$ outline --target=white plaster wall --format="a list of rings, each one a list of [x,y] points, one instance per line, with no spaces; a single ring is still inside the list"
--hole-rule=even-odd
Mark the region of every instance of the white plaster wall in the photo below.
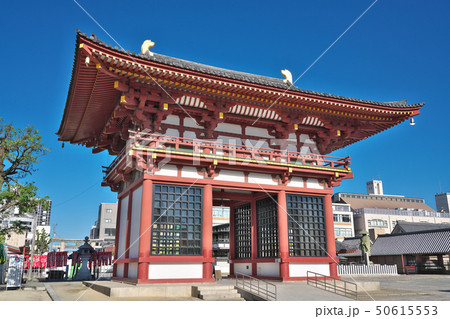
[[[309,135],[307,134],[301,134],[300,137],[300,142],[302,143],[309,142],[313,142],[313,141],[309,139]]]
[[[173,165],[171,165],[165,164],[159,171],[155,171],[155,175],[173,176],[175,177],[178,175],[178,171],[177,166]]]
[[[263,184],[270,185],[279,185],[274,181],[272,180],[272,176],[268,174],[250,173],[249,172],[248,178],[248,182],[251,183]]]
[[[310,271],[318,273],[324,275],[329,276],[330,272],[329,263],[289,263],[289,276],[292,277],[306,277],[307,275],[307,271]]]
[[[183,137],[186,138],[191,139],[195,139],[197,138],[195,132],[191,131],[184,131]]]
[[[192,278],[190,279],[202,278],[203,274],[203,267],[202,263],[178,263],[174,264],[164,263],[153,263],[149,265],[149,279],[180,279],[184,278],[187,279]]]
[[[201,128],[201,127],[197,125],[196,121],[195,121],[191,118],[190,117],[186,117],[185,119],[184,117],[184,126],[186,127]]]
[[[292,152],[296,152],[297,150],[297,146],[294,144],[289,143],[286,148],[286,150]]]
[[[138,263],[130,263],[128,267],[128,278],[135,279],[137,279],[138,269]]]
[[[125,196],[121,201],[120,206],[120,218],[118,248],[118,254],[117,259],[121,259],[124,258],[125,247],[126,241],[126,231],[128,207],[129,196]]]
[[[129,258],[135,258],[139,257],[139,248],[140,226],[141,213],[142,191],[142,186],[138,187],[133,193],[132,200],[132,210],[130,230],[130,241]]]
[[[307,180],[306,186],[307,184],[307,188],[318,189],[323,189],[323,186],[320,185],[318,180],[317,179],[309,178]]]
[[[214,178],[216,180],[224,181],[239,182],[245,182],[245,176],[243,172],[226,170],[220,170],[219,175]]]
[[[231,137],[222,135],[219,135],[216,141],[220,143],[230,144],[237,145],[241,145],[242,141],[240,138]]]
[[[248,125],[245,129],[246,136],[247,135],[256,136],[260,137],[271,138],[271,137],[268,133],[267,129],[258,128],[249,126]]]
[[[257,149],[265,149],[270,148],[268,143],[264,140],[258,140],[249,139],[245,140],[245,146],[249,148],[252,147],[253,147]]]
[[[234,270],[235,274],[239,273],[251,276],[252,274],[252,264],[250,263],[234,263]]]
[[[122,263],[118,263],[117,266],[117,275],[115,276],[119,277],[123,277],[124,269],[124,264]]]
[[[160,122],[166,124],[179,125],[180,123],[179,117],[176,115],[168,115],[166,119]]]
[[[226,132],[228,133],[241,134],[241,127],[240,125],[224,123],[218,123],[218,124],[215,131]]]
[[[257,275],[260,276],[275,277],[279,277],[280,275],[280,264],[278,263],[257,263]]]
[[[165,135],[167,136],[178,137],[179,137],[179,131],[175,129],[168,128]]]
[[[304,186],[303,179],[299,177],[292,177],[291,180],[287,186],[290,187],[298,187],[303,188]]]
[[[181,172],[181,176],[187,178],[198,178],[202,177],[198,174],[196,167],[183,166]]]

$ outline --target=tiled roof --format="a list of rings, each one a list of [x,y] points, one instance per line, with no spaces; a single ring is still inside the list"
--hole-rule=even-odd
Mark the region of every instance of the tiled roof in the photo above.
[[[338,253],[352,252],[356,250],[358,250],[359,243],[359,239],[355,242],[342,242],[338,240],[335,241],[336,251]]]
[[[392,232],[393,234],[398,233],[407,233],[411,232],[428,231],[432,230],[450,228],[450,224],[438,223],[439,224],[431,223],[412,222],[402,221],[398,221],[397,224]]]
[[[450,254],[450,226],[449,228],[436,230],[423,231],[406,233],[379,235],[371,248],[371,256],[401,255],[428,254]],[[346,257],[355,257],[360,256],[359,250],[358,253],[351,253],[339,255]]]
[[[348,101],[395,108],[410,108],[421,107],[425,103],[407,104],[406,99],[404,100],[392,102],[379,102],[346,97],[325,93],[301,89],[294,86],[291,87],[281,79],[252,74],[225,69],[184,60],[155,53],[152,56],[148,54],[139,54],[114,47],[100,40],[93,34],[89,37],[84,33],[77,30],[78,35],[88,39],[107,48],[129,55],[129,56],[143,59],[171,66],[215,76],[262,85],[297,92],[323,97],[331,98]]]

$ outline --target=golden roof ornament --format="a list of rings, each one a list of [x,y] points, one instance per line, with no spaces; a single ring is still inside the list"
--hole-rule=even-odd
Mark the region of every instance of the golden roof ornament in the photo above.
[[[282,70],[281,69],[281,74],[286,78],[282,81],[285,83],[291,84],[291,85],[293,84],[293,80],[292,75],[290,71],[286,69]]]
[[[142,45],[141,48],[141,54],[146,54],[148,52],[149,55],[152,56],[153,56],[153,54],[149,49],[153,47],[156,44],[153,41],[149,40],[145,40]]]

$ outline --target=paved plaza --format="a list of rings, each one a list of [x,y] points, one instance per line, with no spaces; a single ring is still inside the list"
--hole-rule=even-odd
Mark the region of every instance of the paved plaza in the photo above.
[[[450,301],[450,275],[400,275],[396,276],[372,276],[352,278],[348,277],[342,278],[351,282],[355,279],[359,282],[365,281],[380,282],[380,290],[366,292],[358,290],[359,300],[369,301],[373,300],[378,301],[427,301]],[[0,285],[0,301],[120,301],[146,300],[153,301],[202,301],[194,297],[162,297],[158,298],[152,297],[111,297],[87,287],[81,282],[33,282],[24,285],[22,289],[10,290],[5,291],[5,285]],[[305,281],[299,282],[271,282],[277,286],[278,301],[353,301],[348,298],[310,286]],[[236,281],[232,279],[225,279],[209,285],[233,285]],[[114,286],[124,285],[130,288],[130,285],[121,283],[110,283]]]

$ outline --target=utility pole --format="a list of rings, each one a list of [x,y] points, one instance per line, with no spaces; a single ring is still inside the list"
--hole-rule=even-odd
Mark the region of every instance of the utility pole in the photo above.
[[[53,227],[53,231],[51,239],[50,247],[50,251],[53,251],[53,240],[55,236],[55,233],[57,224],[55,223]]]
[[[36,231],[37,223],[37,211],[35,210],[33,218],[32,236],[32,240],[30,250],[29,266],[28,271],[28,281],[31,281],[32,277],[32,270],[34,254],[35,246]]]

